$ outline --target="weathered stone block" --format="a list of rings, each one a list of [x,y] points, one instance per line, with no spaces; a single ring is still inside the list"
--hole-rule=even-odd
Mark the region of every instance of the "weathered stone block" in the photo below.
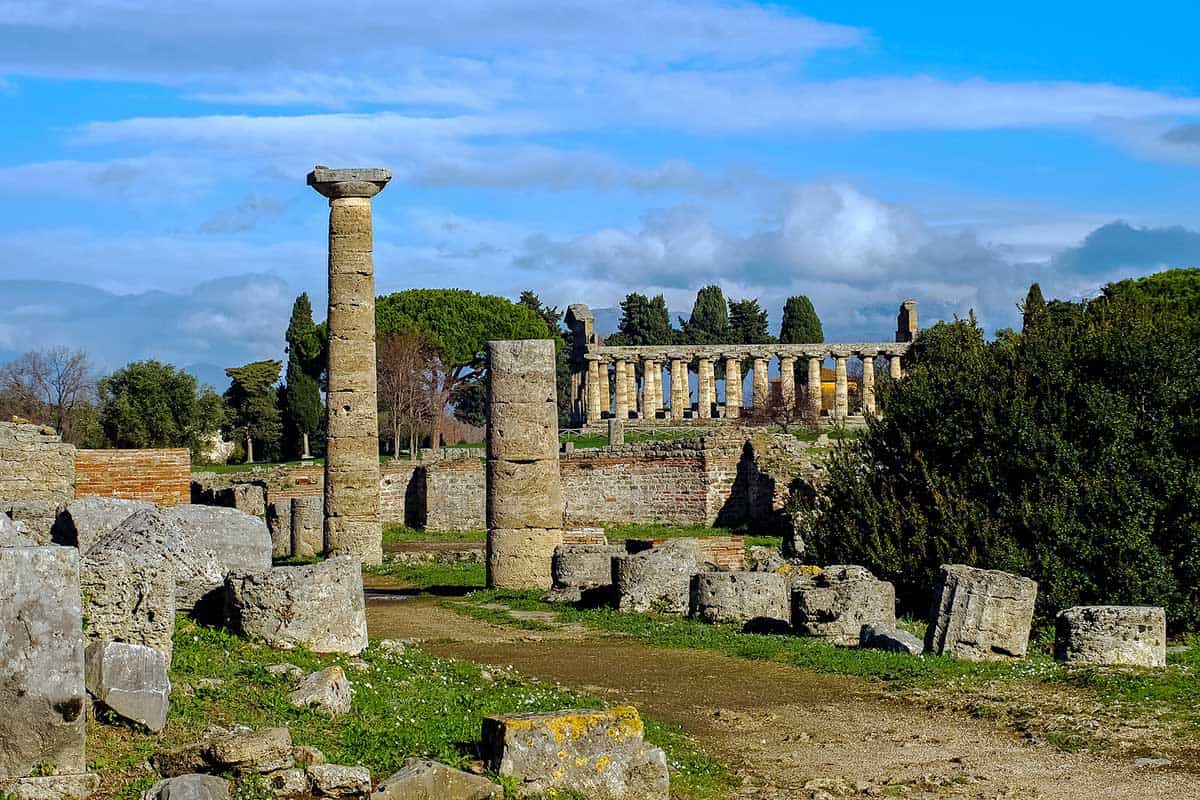
[[[556,403],[556,387],[554,343],[550,340],[521,340],[517,341],[496,341],[488,343],[489,394],[492,402]]]
[[[562,525],[563,507],[558,459],[550,459],[526,462],[517,462],[492,459],[487,462],[487,480],[489,484],[487,498],[487,523],[489,528],[513,529],[526,527],[560,529]]]
[[[859,647],[866,649],[874,649],[888,652],[905,653],[912,655],[921,655],[924,651],[924,644],[918,637],[904,630],[877,628],[871,625],[864,625],[861,629]]]
[[[301,645],[320,653],[339,652],[358,654],[368,645],[361,567],[357,559],[350,557],[336,557],[317,564],[275,568],[265,572],[249,574],[231,574],[226,581],[226,610],[228,622],[233,629],[254,640],[283,649]]]
[[[503,797],[503,791],[500,787],[483,777],[462,771],[431,760],[409,758],[402,769],[382,781],[372,794],[372,800],[498,800]]]
[[[265,776],[266,785],[275,796],[287,797],[304,795],[308,794],[310,787],[307,777],[303,769],[293,768],[274,772]]]
[[[309,674],[303,678],[298,686],[290,695],[290,703],[299,708],[314,708],[335,717],[348,712],[351,706],[351,689],[350,684],[343,670],[339,667],[334,666]]]
[[[865,568],[852,565],[832,565],[811,578],[793,583],[792,594],[792,626],[798,634],[820,638],[837,645],[850,646],[859,644],[862,627],[868,625],[883,629],[895,629],[895,592],[892,583],[878,580]]]
[[[1057,618],[1055,656],[1058,660],[1077,664],[1163,667],[1166,663],[1166,618],[1164,609],[1156,607],[1116,606],[1080,606],[1064,610]]]
[[[788,579],[774,572],[739,572],[702,572],[693,578],[691,601],[691,612],[694,617],[707,623],[750,624],[760,625],[772,622],[788,623],[790,619]]]
[[[82,773],[85,768],[85,695],[78,553],[74,549],[50,546],[0,548],[0,675],[0,779],[30,776],[36,768],[49,767],[60,773]]]
[[[21,778],[6,782],[0,779],[0,796],[4,796],[12,800],[84,800],[96,792],[100,784],[99,774],[73,774]]]
[[[202,505],[184,504],[163,509],[164,517],[178,523],[194,546],[210,550],[215,554],[223,576],[232,572],[250,572],[268,569],[271,565],[272,542],[265,520],[237,509]]]
[[[673,539],[659,546],[635,554],[614,558],[613,563],[613,579],[619,610],[629,612],[653,612],[665,614],[685,615],[689,612],[692,577],[702,570],[700,545],[695,539]]]
[[[154,504],[144,501],[104,497],[83,497],[71,501],[58,513],[51,531],[52,540],[57,544],[76,547],[84,554],[105,535],[114,529],[136,511],[156,509]]]
[[[559,450],[557,408],[555,402],[496,402],[490,414],[487,448],[489,458],[513,461],[527,461],[553,459]]]
[[[489,529],[487,536],[487,586],[494,588],[519,589],[550,589],[552,584],[551,563],[555,548],[562,543],[562,531],[531,528],[515,530]]]
[[[25,534],[23,526],[10,518],[7,514],[0,512],[0,547],[19,547],[36,546],[37,542],[31,537]]]
[[[264,774],[294,767],[293,746],[290,731],[285,726],[259,730],[245,730],[216,737],[209,743],[206,756],[209,762],[215,767],[243,774]]]
[[[634,799],[639,800],[666,800],[669,795],[669,778],[665,756],[659,748],[648,746],[643,739],[644,729],[636,708],[620,707],[609,710],[570,710],[546,713],[514,714],[484,718],[482,729],[483,755],[490,767],[499,775],[520,778],[522,792],[529,794],[546,794],[560,790],[571,791],[596,800]]]
[[[144,645],[162,652],[168,666],[171,662],[176,604],[174,570],[163,569],[160,561],[141,557],[136,553],[108,552],[87,555],[82,559],[80,580],[84,613],[84,637],[89,642],[116,641]]]
[[[156,733],[165,728],[171,689],[165,657],[161,651],[141,645],[121,642],[96,642],[87,647],[85,659],[86,688],[97,701],[122,718],[139,724]]]
[[[611,585],[613,581],[612,558],[625,555],[624,548],[620,545],[596,544],[562,544],[555,548],[552,559],[552,573],[553,585],[557,588],[573,587],[583,589]]]
[[[230,800],[230,782],[216,776],[204,774],[187,774],[159,781],[143,794],[142,800]]]
[[[324,549],[323,514],[323,498],[318,496],[292,498],[291,503],[291,523],[290,542],[291,554],[298,558],[306,558],[322,554]]]
[[[271,502],[267,507],[266,520],[272,543],[272,557],[276,559],[287,558],[292,555],[291,499]]]
[[[987,660],[1025,657],[1027,650],[1038,585],[1033,580],[997,570],[985,570],[962,565],[943,565],[931,609],[925,644],[927,652],[949,655],[969,660]]]
[[[331,764],[318,764],[307,767],[306,773],[316,794],[331,797],[339,797],[365,795],[370,792],[371,778],[369,770],[364,767],[335,765]]]

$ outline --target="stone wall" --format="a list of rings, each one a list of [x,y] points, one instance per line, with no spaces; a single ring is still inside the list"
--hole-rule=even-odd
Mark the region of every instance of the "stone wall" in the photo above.
[[[423,510],[421,525],[431,531],[480,530],[485,528],[485,477],[482,459],[457,459],[433,463],[423,469],[417,481],[424,484]]]
[[[570,527],[619,522],[632,523],[687,524],[705,522],[709,519],[707,479],[705,469],[704,438],[679,441],[624,445],[592,451],[578,451],[561,457],[564,505],[564,523]]]
[[[92,496],[113,497],[148,501],[163,506],[188,503],[190,499],[190,452],[184,449],[79,450],[75,453],[75,497]]]
[[[75,473],[75,447],[62,443],[61,438],[52,429],[37,425],[2,422],[0,426],[0,513],[7,513],[15,519],[26,521],[32,534],[41,541],[47,541],[57,508],[74,497]]]

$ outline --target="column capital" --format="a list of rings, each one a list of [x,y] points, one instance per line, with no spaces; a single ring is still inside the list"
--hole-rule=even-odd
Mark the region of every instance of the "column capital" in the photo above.
[[[879,355],[879,349],[875,348],[864,348],[858,352],[858,356],[865,359],[870,358],[874,358]]]
[[[318,164],[307,176],[307,184],[327,198],[334,199],[353,197],[362,198],[372,198],[382,190],[392,178],[391,171],[385,168],[353,168],[333,169]]]
[[[851,353],[847,350],[835,350],[830,352],[831,356],[836,359],[845,359],[850,357]]]

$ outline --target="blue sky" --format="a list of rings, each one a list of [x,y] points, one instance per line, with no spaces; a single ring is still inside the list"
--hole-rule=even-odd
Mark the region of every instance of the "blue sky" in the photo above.
[[[985,13],[960,3],[684,3],[649,0],[550,4],[528,0],[422,3],[292,0],[199,3],[0,1],[0,357],[53,344],[86,347],[104,368],[145,357],[221,367],[279,353],[291,301],[301,290],[323,304],[326,204],[303,183],[312,164],[392,167],[396,179],[376,200],[376,269],[380,292],[418,286],[458,286],[512,296],[531,287],[552,303],[612,306],[628,291],[664,292],[672,308],[688,308],[698,285],[719,282],[732,297],[758,296],[775,324],[788,294],[810,294],[831,337],[887,339],[899,300],[916,297],[925,323],[974,310],[989,330],[1014,323],[1024,288],[1037,279],[1049,296],[1082,298],[1111,278],[1200,263],[1200,82],[1192,42],[1200,12],[1186,4],[1151,3],[1112,11],[1094,4],[1007,3]]]

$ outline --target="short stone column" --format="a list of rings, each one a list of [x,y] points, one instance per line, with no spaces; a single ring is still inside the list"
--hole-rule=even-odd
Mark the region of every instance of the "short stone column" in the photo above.
[[[487,585],[491,588],[522,589],[551,589],[551,562],[554,550],[562,541],[563,506],[559,468],[554,349],[552,340],[491,341],[487,343],[489,387],[486,486],[487,558]]]
[[[698,417],[705,419],[712,418],[712,407],[715,396],[713,359],[701,357],[698,361],[698,387],[697,391],[698,403]]]
[[[601,373],[599,359],[590,355],[587,359],[586,395],[586,413],[585,417],[588,423],[598,423],[601,419],[602,405],[600,379]],[[607,390],[603,394],[607,399]],[[605,378],[607,378],[607,370],[605,370]]]
[[[768,376],[768,359],[761,357],[754,357],[752,363],[753,376],[752,393],[752,404],[756,414],[761,413],[766,408],[769,389]]]
[[[795,357],[789,356],[780,356],[780,392],[783,409],[789,413],[795,410],[796,404],[795,375]]]
[[[859,354],[862,361],[862,383],[860,391],[862,406],[861,412],[865,415],[869,414],[874,415],[876,411],[875,378],[875,359],[878,351],[866,350]]]
[[[630,393],[627,385],[628,381],[628,372],[624,359],[619,358],[614,360],[614,417],[625,421],[629,416],[629,401]]]
[[[686,411],[690,410],[690,389],[688,379],[687,362],[680,356],[672,356],[670,360],[671,382],[671,419],[677,421],[684,419]]]
[[[817,355],[808,355],[808,372],[807,379],[809,410],[815,421],[820,417],[823,405],[822,386],[822,370],[823,356]]]
[[[725,409],[727,418],[736,418],[740,416],[742,401],[742,379],[740,358],[735,356],[727,355],[724,360],[725,376]]]
[[[901,356],[897,354],[889,354],[889,374],[892,379],[901,379],[902,375]]]
[[[845,421],[849,414],[848,393],[848,384],[847,369],[848,353],[836,352],[832,354],[835,359],[835,384],[833,416],[839,423]]]
[[[308,175],[307,184],[329,199],[328,306],[328,350],[327,437],[325,467],[324,534],[328,555],[352,555],[369,565],[382,562],[382,530],[380,514],[380,473],[378,439],[372,215],[371,198],[381,191],[392,177],[388,169],[334,169],[318,166]]]

